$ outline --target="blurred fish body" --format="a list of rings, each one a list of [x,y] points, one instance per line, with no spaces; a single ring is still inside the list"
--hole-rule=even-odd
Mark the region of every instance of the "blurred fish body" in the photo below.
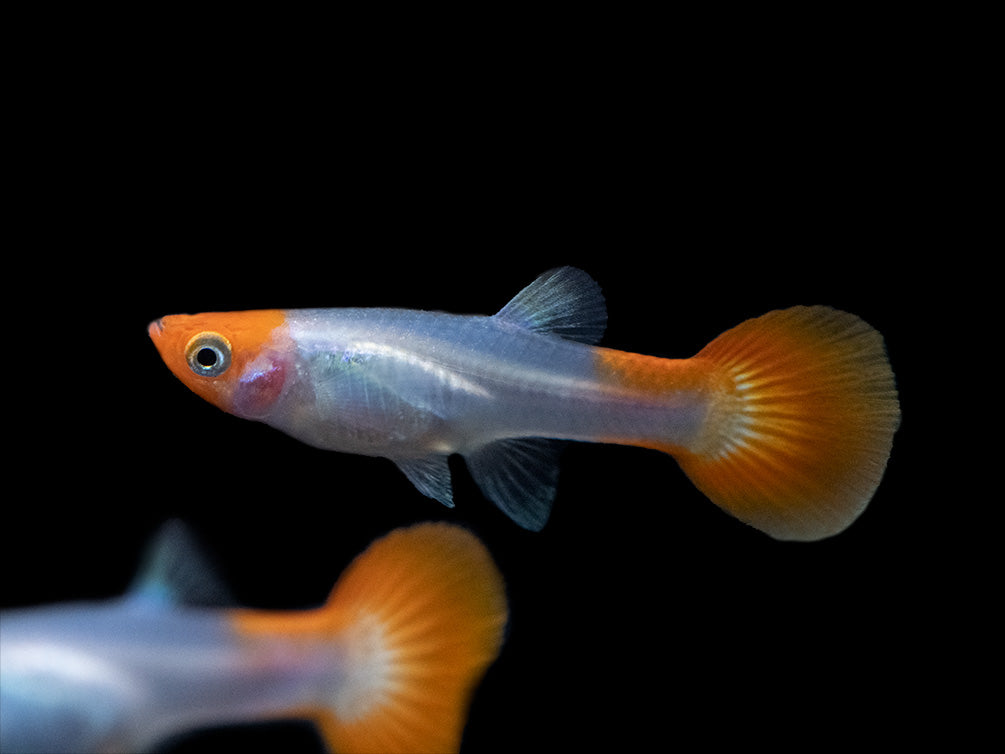
[[[275,612],[185,604],[221,593],[219,589],[205,589],[205,575],[183,529],[176,524],[164,529],[149,570],[126,596],[100,603],[65,604],[14,610],[0,614],[0,752],[147,751],[173,737],[208,726],[291,717],[312,719],[333,751],[451,751],[459,748],[471,692],[500,649],[507,612],[502,580],[483,544],[465,529],[444,524],[423,524],[395,531],[378,540],[345,570],[324,607],[305,611]],[[170,572],[186,574],[179,591],[163,577]]]

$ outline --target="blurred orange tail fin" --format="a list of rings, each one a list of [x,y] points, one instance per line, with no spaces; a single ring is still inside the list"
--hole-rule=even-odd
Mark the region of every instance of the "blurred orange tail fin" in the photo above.
[[[854,315],[824,307],[799,307],[767,313],[721,334],[694,357],[706,361],[721,378],[700,438],[687,449],[672,451],[692,482],[720,507],[778,539],[813,540],[836,534],[849,525],[865,508],[882,478],[901,414],[893,375],[880,333]]]
[[[337,635],[347,651],[346,676],[319,717],[319,726],[329,746],[337,752],[452,751],[458,750],[472,692],[500,650],[507,617],[507,607],[502,578],[484,545],[468,530],[445,524],[422,524],[392,532],[374,543],[349,566],[338,581],[325,608],[341,625]]]

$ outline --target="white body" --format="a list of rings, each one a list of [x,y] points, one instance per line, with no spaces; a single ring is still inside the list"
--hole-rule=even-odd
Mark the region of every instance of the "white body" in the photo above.
[[[515,326],[502,317],[467,316],[388,309],[289,310],[286,315],[289,334],[296,346],[294,361],[299,377],[263,421],[307,443],[327,449],[389,457],[395,460],[454,453],[468,454],[498,440],[513,438],[550,438],[587,441],[615,437],[685,444],[700,428],[706,406],[692,393],[648,395],[625,384],[615,384],[598,379],[596,347]]]
[[[330,643],[294,641],[282,636],[241,636],[231,629],[225,610],[174,606],[169,609],[128,598],[95,604],[73,604],[6,612],[0,615],[0,752],[142,751],[176,734],[206,726],[279,717],[316,699],[319,684],[338,684],[339,650]]]

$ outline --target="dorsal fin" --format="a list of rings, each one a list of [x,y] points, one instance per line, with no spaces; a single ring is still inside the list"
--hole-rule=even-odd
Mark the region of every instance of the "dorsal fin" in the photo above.
[[[229,591],[216,576],[206,557],[200,550],[188,529],[181,521],[171,520],[162,526],[148,549],[144,563],[126,596],[133,601],[156,606],[177,605],[206,606],[218,606],[234,604]]]
[[[585,272],[577,268],[567,266],[548,271],[540,276],[519,293],[495,315],[499,319],[537,332],[554,334],[564,338],[592,345],[599,342],[606,328],[607,318],[606,304],[599,285]]]

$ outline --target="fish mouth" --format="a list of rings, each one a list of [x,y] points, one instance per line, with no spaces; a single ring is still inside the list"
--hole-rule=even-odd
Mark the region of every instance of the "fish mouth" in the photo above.
[[[148,325],[148,333],[150,337],[155,339],[163,333],[164,327],[161,318],[153,321]]]

